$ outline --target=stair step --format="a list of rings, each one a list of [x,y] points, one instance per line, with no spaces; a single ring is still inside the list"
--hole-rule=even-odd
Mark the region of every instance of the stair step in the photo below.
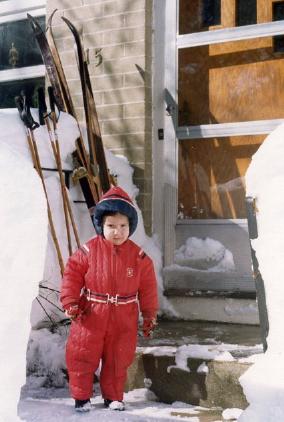
[[[162,321],[156,333],[156,337],[149,340],[149,347],[145,346],[146,340],[140,338],[135,361],[128,371],[128,390],[147,386],[155,393],[158,399],[166,403],[172,403],[176,401],[180,401],[194,405],[209,407],[219,407],[223,409],[236,407],[243,409],[248,405],[238,378],[251,366],[253,361],[251,355],[262,353],[260,335],[258,327],[240,325],[236,324],[217,324],[179,321],[173,322]],[[177,352],[180,360],[183,353],[183,364],[176,365]]]
[[[164,294],[167,296],[177,296],[187,294],[189,295],[197,292],[202,295],[209,296],[220,295],[228,297],[233,297],[256,298],[256,290],[254,280],[250,274],[242,274],[235,272],[219,272],[199,270],[174,265],[170,267],[165,267],[163,271],[164,281]]]
[[[174,296],[168,297],[168,301],[176,315],[177,318],[192,321],[213,321],[225,323],[232,323],[258,325],[259,323],[259,316],[257,303],[255,299],[251,299],[219,297],[185,296]]]

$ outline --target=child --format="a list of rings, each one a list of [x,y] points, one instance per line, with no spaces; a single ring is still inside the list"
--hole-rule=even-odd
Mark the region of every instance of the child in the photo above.
[[[134,359],[136,347],[138,323],[138,305],[143,317],[143,335],[148,338],[155,326],[158,306],[157,293],[157,285],[152,261],[135,243],[128,239],[136,229],[138,220],[136,209],[127,194],[120,187],[112,187],[102,198],[96,206],[94,220],[97,236],[78,249],[68,260],[63,277],[61,293],[61,301],[67,315],[72,321],[66,348],[66,360],[69,377],[70,392],[75,401],[75,411],[90,411],[90,401],[93,391],[93,376],[101,361],[100,385],[105,406],[115,410],[124,410],[123,394],[128,368]]]

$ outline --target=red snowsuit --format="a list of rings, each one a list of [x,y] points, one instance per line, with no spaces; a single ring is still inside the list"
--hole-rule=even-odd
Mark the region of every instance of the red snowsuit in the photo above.
[[[101,359],[102,363],[100,378],[101,389],[103,398],[111,400],[122,400],[127,373],[127,369],[134,359],[136,347],[138,322],[138,303],[132,301],[137,293],[141,312],[144,317],[155,317],[158,307],[156,279],[151,259],[134,243],[129,239],[121,245],[116,246],[99,235],[91,240],[77,251],[68,261],[64,274],[61,292],[61,298],[62,306],[66,309],[71,305],[80,303],[82,310],[82,315],[72,322],[66,349],[66,360],[69,377],[69,385],[72,397],[81,400],[89,399],[93,393],[93,377]],[[106,302],[106,294],[113,298],[119,294],[119,304],[111,303],[112,299],[107,303],[86,300],[86,295],[80,296],[82,288],[89,289],[96,300],[102,298],[102,302]]]

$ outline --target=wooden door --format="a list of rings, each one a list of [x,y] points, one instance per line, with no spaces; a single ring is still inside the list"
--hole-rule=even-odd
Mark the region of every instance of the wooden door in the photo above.
[[[178,125],[183,126],[254,121],[284,118],[284,36],[251,39],[183,49],[179,49],[178,90],[178,100],[179,106]],[[244,176],[252,157],[266,136],[248,136],[205,139],[183,140],[179,142],[179,215],[184,218],[245,218],[244,199],[245,194],[244,183]],[[179,1],[179,33],[207,31],[246,24],[256,24],[284,18],[284,2],[267,0],[227,0],[194,0],[190,1],[183,0]]]

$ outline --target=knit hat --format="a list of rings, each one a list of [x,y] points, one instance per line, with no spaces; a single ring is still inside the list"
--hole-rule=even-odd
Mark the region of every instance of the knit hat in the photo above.
[[[137,211],[128,195],[124,190],[119,187],[113,187],[104,194],[99,202],[97,203],[93,217],[94,224],[97,234],[103,234],[103,219],[104,215],[110,212],[119,213],[127,216],[129,220],[129,237],[133,234],[137,227],[138,219]]]

